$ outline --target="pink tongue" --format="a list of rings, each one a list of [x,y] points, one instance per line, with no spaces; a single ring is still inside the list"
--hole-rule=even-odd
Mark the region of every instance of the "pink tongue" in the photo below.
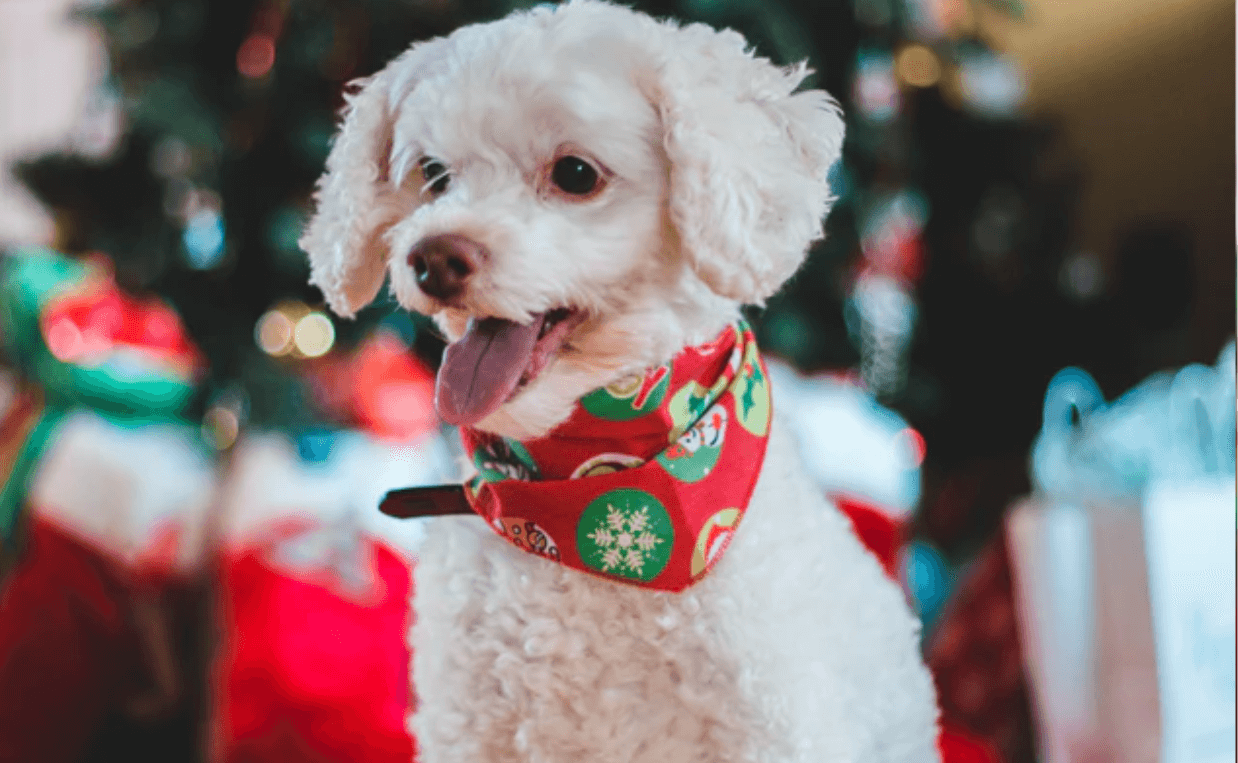
[[[527,326],[499,318],[471,319],[464,335],[446,347],[437,377],[435,401],[438,414],[447,423],[458,426],[473,425],[502,405],[512,394],[529,364],[545,318],[545,314],[537,314]]]

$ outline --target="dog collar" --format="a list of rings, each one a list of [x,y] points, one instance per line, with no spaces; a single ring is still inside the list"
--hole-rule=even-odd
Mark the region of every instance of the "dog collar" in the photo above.
[[[680,591],[702,578],[720,559],[744,515],[763,462],[771,418],[771,399],[766,371],[750,327],[739,321],[707,344],[684,349],[669,362],[597,390],[581,399],[568,419],[548,436],[521,442],[462,427],[462,440],[479,473],[460,488],[416,488],[390,493],[382,509],[399,516],[453,513],[452,498],[458,495],[498,533],[520,549],[588,573],[657,590]]]

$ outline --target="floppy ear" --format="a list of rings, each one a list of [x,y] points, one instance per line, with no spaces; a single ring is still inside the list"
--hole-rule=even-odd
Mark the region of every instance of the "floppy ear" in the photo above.
[[[841,152],[844,126],[839,106],[823,90],[794,92],[809,72],[804,64],[783,68],[753,56],[741,34],[696,24],[681,28],[670,27],[669,54],[654,85],[653,101],[661,114],[664,144],[670,163],[670,214],[689,262],[700,278],[716,293],[746,303],[760,303],[773,294],[798,269],[810,244],[822,236],[822,221],[832,201],[826,174]]]
[[[341,129],[334,141],[315,195],[316,209],[299,242],[309,258],[311,272],[310,281],[321,290],[330,308],[339,315],[349,317],[374,299],[384,280],[385,260],[380,239],[382,231],[393,222],[378,199],[387,181],[392,122],[388,101],[389,75],[385,70],[369,78],[350,83],[361,88],[346,97]]]
[[[317,184],[315,213],[298,242],[309,258],[311,271],[310,282],[319,288],[333,312],[349,318],[375,298],[385,278],[386,254],[382,234],[397,220],[401,210],[390,201],[396,191],[390,173],[394,111],[400,100],[414,88],[435,40],[414,45],[376,74],[349,84],[357,90],[347,95],[340,128],[326,161],[326,171]]]

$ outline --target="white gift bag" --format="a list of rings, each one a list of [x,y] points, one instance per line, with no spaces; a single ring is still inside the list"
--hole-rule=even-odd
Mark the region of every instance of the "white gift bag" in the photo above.
[[[1160,694],[1162,763],[1218,763],[1235,760],[1235,481],[1231,479],[1202,480],[1189,484],[1166,482],[1149,486],[1142,506],[1150,598]]]
[[[1234,671],[1235,619],[1234,346],[1231,342],[1213,367],[1191,366],[1175,374],[1156,374],[1113,404],[1106,405],[1090,375],[1067,368],[1052,381],[1046,397],[1044,426],[1032,454],[1035,494],[1012,508],[1007,523],[1020,615],[1020,632],[1027,659],[1042,760],[1196,763],[1234,761]]]

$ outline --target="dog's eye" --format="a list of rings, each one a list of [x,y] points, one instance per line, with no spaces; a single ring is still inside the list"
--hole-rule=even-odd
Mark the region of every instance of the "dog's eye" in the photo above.
[[[430,157],[423,157],[418,161],[424,181],[429,185],[428,190],[435,195],[443,193],[449,185],[450,177],[447,167],[441,162]]]
[[[589,164],[578,157],[569,155],[560,158],[554,164],[551,177],[555,185],[561,190],[570,195],[583,196],[590,194],[597,188],[599,177],[597,171]]]

